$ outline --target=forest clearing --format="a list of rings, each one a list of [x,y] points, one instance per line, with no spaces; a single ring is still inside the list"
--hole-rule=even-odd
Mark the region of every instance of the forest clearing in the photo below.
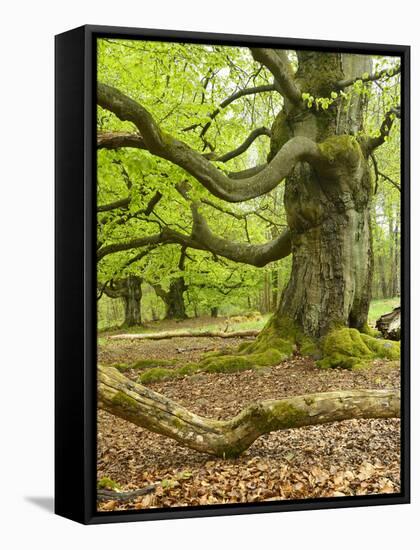
[[[110,499],[99,502],[99,510],[141,509],[151,507],[186,506],[369,494],[398,492],[400,487],[400,428],[398,419],[352,420],[328,425],[286,430],[261,437],[239,458],[229,460],[212,457],[190,450],[162,436],[132,425],[103,411],[99,411],[98,434],[98,476],[101,486],[134,495],[128,502]],[[200,373],[173,379],[164,376],[149,384],[152,389],[169,397],[192,411],[205,417],[221,419],[232,417],[248,404],[260,400],[335,390],[400,388],[399,362],[377,360],[371,368],[358,371],[341,370],[327,371],[317,368],[314,360],[297,355],[277,366],[235,373]],[[134,382],[143,373],[156,368],[175,369],[187,364],[196,363],[207,353],[213,351],[228,352],[240,345],[242,339],[200,338],[171,338],[157,341],[116,340],[109,337],[125,330],[117,329],[100,334],[98,359],[101,364],[117,367]],[[188,320],[152,322],[140,330],[146,333],[171,330],[224,329],[227,320],[208,317]],[[371,309],[374,317],[400,303],[398,299],[377,301]],[[231,322],[232,330],[253,328],[261,329],[267,320]],[[135,491],[146,486],[154,489],[149,493],[137,497]]]
[[[112,511],[400,493],[400,295],[401,289],[400,66],[398,57],[309,51],[103,39],[98,41],[97,140],[97,247],[98,409],[97,442],[98,511]]]

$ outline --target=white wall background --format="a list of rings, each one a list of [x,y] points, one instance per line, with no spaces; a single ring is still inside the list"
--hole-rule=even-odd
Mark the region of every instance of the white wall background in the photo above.
[[[420,90],[418,60],[420,41],[416,3],[408,0],[315,0],[300,0],[295,2],[234,0],[157,0],[153,1],[101,0],[63,2],[46,0],[19,2],[15,0],[2,3],[0,114],[1,162],[0,166],[1,334],[0,360],[2,375],[1,399],[0,476],[1,537],[5,548],[99,548],[104,549],[141,548],[270,548],[351,549],[416,547],[409,539],[418,532],[419,512],[419,399],[419,315],[413,321],[413,504],[397,506],[124,524],[84,527],[55,516],[45,509],[53,493],[53,35],[85,23],[323,39],[412,44],[412,140],[413,162],[412,186],[413,218],[413,310],[420,308],[417,278],[419,274],[419,255],[415,247],[420,234],[420,216],[415,214],[420,203],[418,187],[419,159]],[[42,507],[32,501],[41,498]]]

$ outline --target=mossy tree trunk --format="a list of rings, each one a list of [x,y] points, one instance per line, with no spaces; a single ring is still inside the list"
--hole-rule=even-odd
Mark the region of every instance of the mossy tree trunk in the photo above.
[[[99,407],[125,420],[154,432],[174,439],[182,445],[198,451],[225,458],[238,456],[250,446],[260,435],[279,430],[321,424],[355,418],[387,418],[398,417],[400,413],[400,398],[397,390],[368,390],[342,391],[303,395],[274,400],[261,401],[250,405],[230,420],[215,420],[202,417],[193,413],[166,397],[130,380],[113,368],[109,367],[98,367],[98,401]]]
[[[352,134],[361,129],[363,100],[356,95],[345,102],[332,104],[328,109],[307,109],[303,113],[287,105],[273,126],[271,157],[291,137],[303,135],[319,142],[322,155],[320,163],[298,163],[286,180],[284,201],[292,244],[292,268],[290,280],[282,295],[276,315],[292,319],[307,335],[317,338],[327,333],[330,328],[338,325],[361,329],[366,324],[371,294],[373,266],[370,212],[372,189],[367,162],[368,152]],[[311,52],[299,52],[299,69],[296,76],[302,90],[308,90],[316,98],[329,96],[332,83],[369,71],[367,57],[352,56],[352,63],[344,55]]]
[[[98,258],[113,252],[159,243],[176,243],[260,267],[293,253],[291,279],[282,294],[275,316],[280,327],[282,319],[292,323],[307,337],[318,339],[338,326],[354,329],[365,329],[372,287],[372,236],[370,222],[372,188],[368,166],[368,158],[388,137],[394,118],[401,116],[399,107],[393,107],[386,113],[375,138],[363,133],[363,118],[366,95],[354,92],[353,84],[362,80],[367,83],[384,77],[384,70],[372,75],[371,56],[307,51],[296,51],[298,69],[296,73],[285,51],[251,47],[254,60],[265,66],[274,76],[274,89],[283,96],[283,104],[270,129],[270,149],[267,166],[251,168],[235,174],[226,173],[186,143],[164,132],[145,107],[109,85],[98,83],[98,103],[118,116],[135,124],[142,137],[141,147],[185,170],[212,194],[220,199],[234,203],[247,201],[270,192],[285,180],[284,201],[289,229],[277,238],[257,245],[234,242],[213,233],[199,210],[201,201],[182,195],[191,203],[192,221],[191,235],[181,235],[169,230],[125,243],[105,246],[98,251]],[[120,135],[122,145],[133,146],[131,138],[123,139]],[[271,323],[266,329],[272,331],[275,324]]]

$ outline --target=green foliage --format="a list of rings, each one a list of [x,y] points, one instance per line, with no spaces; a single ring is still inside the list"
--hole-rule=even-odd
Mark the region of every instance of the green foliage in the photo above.
[[[160,123],[164,131],[174,137],[179,137],[197,150],[202,150],[204,144],[196,131],[182,132],[183,128],[196,124],[202,125],[211,120],[208,115],[233,91],[247,86],[252,73],[254,86],[265,84],[271,77],[267,69],[259,70],[248,49],[184,44],[100,39],[98,43],[98,78],[103,82],[117,87],[134,99],[140,100]],[[165,291],[176,277],[184,276],[187,289],[184,297],[188,316],[208,315],[211,308],[217,307],[220,315],[233,315],[250,309],[259,309],[259,291],[266,273],[278,272],[278,293],[287,281],[291,262],[275,262],[264,270],[219,259],[204,251],[189,250],[185,268],[179,269],[179,245],[152,248],[141,260],[130,263],[140,251],[132,250],[107,256],[98,264],[98,281],[102,283],[131,274],[141,274],[143,278],[142,318],[147,321],[164,316],[162,300],[154,295],[153,284],[159,283]],[[175,183],[182,181],[189,183],[191,198],[208,199],[209,195],[197,182],[178,167],[145,151],[125,148],[98,151],[98,205],[105,205],[125,197],[131,199],[128,207],[105,212],[99,215],[98,238],[103,245],[158,233],[166,226],[189,235],[192,227],[190,205],[176,190]],[[272,238],[276,229],[286,222],[280,188],[268,195],[242,204],[228,206],[221,200],[211,197],[214,206],[203,204],[202,209],[211,230],[227,239],[260,243]],[[219,154],[234,149],[248,136],[250,126],[269,126],[273,113],[280,110],[282,100],[278,95],[257,94],[251,104],[245,100],[234,102],[218,114],[218,124],[212,124],[206,134],[206,140],[215,145]],[[220,166],[224,170],[237,171],[254,164],[265,162],[269,146],[267,136],[256,140],[246,153]],[[122,306],[110,306],[106,296],[99,300],[99,327],[104,328],[121,323]],[[134,132],[133,124],[119,121],[111,112],[98,108],[98,130]],[[141,214],[157,191],[164,195],[149,216]]]
[[[98,77],[100,81],[116,87],[144,105],[161,126],[165,134],[181,139],[196,150],[215,157],[235,148],[245,140],[251,128],[271,127],[273,135],[271,147],[278,150],[290,136],[281,115],[282,101],[280,94],[263,94],[242,98],[221,109],[213,121],[212,114],[231,93],[249,86],[265,85],[272,80],[272,74],[253,60],[248,48],[110,39],[98,39]],[[190,198],[205,201],[200,210],[207,220],[210,229],[218,236],[240,242],[262,243],[277,236],[287,224],[283,202],[283,185],[266,195],[243,203],[229,204],[212,196],[182,169],[141,149],[98,150],[97,199],[99,206],[127,197],[130,201],[127,207],[100,213],[98,217],[98,240],[104,245],[157,234],[168,228],[190,236],[192,219],[189,202],[176,190],[176,183],[188,183]],[[104,258],[98,265],[98,282],[102,284],[130,274],[142,275],[142,320],[147,321],[164,318],[165,306],[152,287],[158,282],[166,292],[173,280],[183,276],[187,289],[184,296],[188,316],[208,315],[211,308],[218,308],[220,315],[233,315],[252,309],[271,312],[289,277],[290,258],[259,268],[239,264],[215,256],[204,250],[189,250],[184,268],[179,267],[180,245],[152,246],[145,256],[134,262],[138,249],[113,254]],[[363,101],[367,135],[376,136],[385,112],[400,102],[399,75],[393,73],[399,60],[393,57],[373,56],[373,71],[386,70],[391,77],[380,82],[380,87],[367,80],[367,73],[345,90],[317,91],[304,88],[302,100],[312,112],[325,111],[326,116],[337,108],[347,114],[356,96]],[[372,207],[373,242],[375,258],[374,298],[387,298],[398,294],[400,245],[399,190],[388,180],[379,175],[377,186],[372,162],[372,174],[376,191]],[[400,182],[400,158],[399,121],[395,119],[392,133],[376,154],[379,170],[399,186]],[[265,162],[271,154],[268,136],[257,138],[244,154],[225,163],[215,162],[224,172],[237,171]],[[121,326],[124,316],[123,301],[101,296],[98,307],[98,329]],[[98,107],[98,131],[137,132],[133,124],[121,121],[108,111]],[[323,152],[331,159],[344,152],[335,143],[323,144]],[[143,212],[157,192],[163,195],[151,214],[147,215]],[[341,145],[356,147],[360,136],[348,136]],[[300,342],[301,349],[316,355],[316,349],[311,342]],[[203,125],[212,121],[204,140],[199,136]],[[289,53],[292,64],[296,69],[296,55]],[[199,125],[195,131],[183,131],[194,124]]]

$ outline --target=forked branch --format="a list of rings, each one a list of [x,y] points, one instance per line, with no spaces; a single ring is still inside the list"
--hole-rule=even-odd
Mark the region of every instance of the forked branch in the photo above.
[[[367,153],[370,154],[378,147],[382,145],[386,140],[390,133],[395,119],[401,117],[400,107],[398,106],[390,109],[385,115],[379,131],[379,135],[375,137],[368,138],[366,145]]]
[[[264,65],[273,75],[278,86],[280,93],[294,104],[300,104],[302,100],[300,90],[296,84],[290,63],[284,50],[276,50],[264,48],[250,48],[254,59]]]

